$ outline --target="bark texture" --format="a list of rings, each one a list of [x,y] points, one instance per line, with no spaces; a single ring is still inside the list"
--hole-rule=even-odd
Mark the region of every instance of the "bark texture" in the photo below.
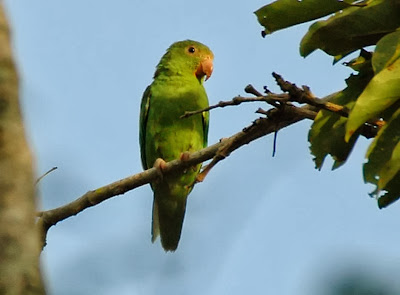
[[[25,295],[34,294],[45,294],[39,266],[39,257],[40,251],[38,235],[35,223],[35,190],[32,160],[32,156],[25,137],[24,127],[19,104],[18,85],[18,76],[12,56],[10,41],[10,30],[3,9],[2,2],[0,2],[0,294],[12,295],[17,294]]]

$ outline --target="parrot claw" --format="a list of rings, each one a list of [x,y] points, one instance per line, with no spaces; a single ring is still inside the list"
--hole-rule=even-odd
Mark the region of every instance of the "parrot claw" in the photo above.
[[[205,178],[210,171],[211,169],[214,165],[210,165],[213,163],[211,163],[209,164],[203,168],[203,169],[196,177],[196,181],[197,183],[202,182],[203,182]]]
[[[203,172],[199,173],[196,177],[195,183],[196,181],[196,183],[203,182],[205,178],[206,174],[205,176]]]
[[[163,170],[165,170],[166,166],[166,162],[161,158],[157,158],[155,162],[154,163],[153,167],[156,168],[158,174],[161,181],[163,178]]]
[[[218,161],[216,157],[214,157],[214,158],[208,165],[204,167],[202,171],[196,176],[196,182],[203,182],[206,177],[211,170],[218,162],[220,160],[227,157],[221,154],[219,156],[223,158],[219,159]],[[222,138],[221,137],[220,142],[222,142],[228,139],[226,138]],[[217,156],[219,155],[215,155]]]

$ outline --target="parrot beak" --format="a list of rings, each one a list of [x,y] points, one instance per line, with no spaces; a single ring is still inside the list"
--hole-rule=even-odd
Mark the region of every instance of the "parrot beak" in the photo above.
[[[212,57],[208,56],[206,56],[201,62],[196,71],[196,73],[195,73],[198,78],[203,78],[201,77],[206,76],[205,81],[207,81],[210,77],[213,71],[213,61]]]

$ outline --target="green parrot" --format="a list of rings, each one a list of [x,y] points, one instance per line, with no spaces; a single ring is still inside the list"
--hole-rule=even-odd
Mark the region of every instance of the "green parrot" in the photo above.
[[[161,171],[166,162],[179,158],[184,159],[186,152],[193,152],[206,147],[209,121],[209,114],[206,112],[185,118],[180,117],[187,111],[193,111],[208,107],[208,99],[203,84],[211,75],[213,70],[213,53],[208,47],[198,42],[190,40],[173,43],[163,56],[156,68],[153,82],[144,92],[141,104],[140,121],[140,143],[142,164],[144,169],[155,167]],[[151,183],[151,187],[154,193],[152,226],[152,243],[160,235],[162,245],[165,251],[176,251],[179,242],[185,213],[187,198],[192,189],[202,164],[200,164],[179,173],[163,175],[162,179]]]

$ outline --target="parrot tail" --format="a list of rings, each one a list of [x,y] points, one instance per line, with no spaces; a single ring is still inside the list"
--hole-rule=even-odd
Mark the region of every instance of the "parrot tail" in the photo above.
[[[160,234],[162,245],[165,251],[174,251],[177,249],[181,234],[184,218],[186,206],[186,202],[187,198],[176,200],[172,200],[164,195],[160,196],[156,193],[155,194],[153,204],[152,236],[152,241],[153,243]]]

